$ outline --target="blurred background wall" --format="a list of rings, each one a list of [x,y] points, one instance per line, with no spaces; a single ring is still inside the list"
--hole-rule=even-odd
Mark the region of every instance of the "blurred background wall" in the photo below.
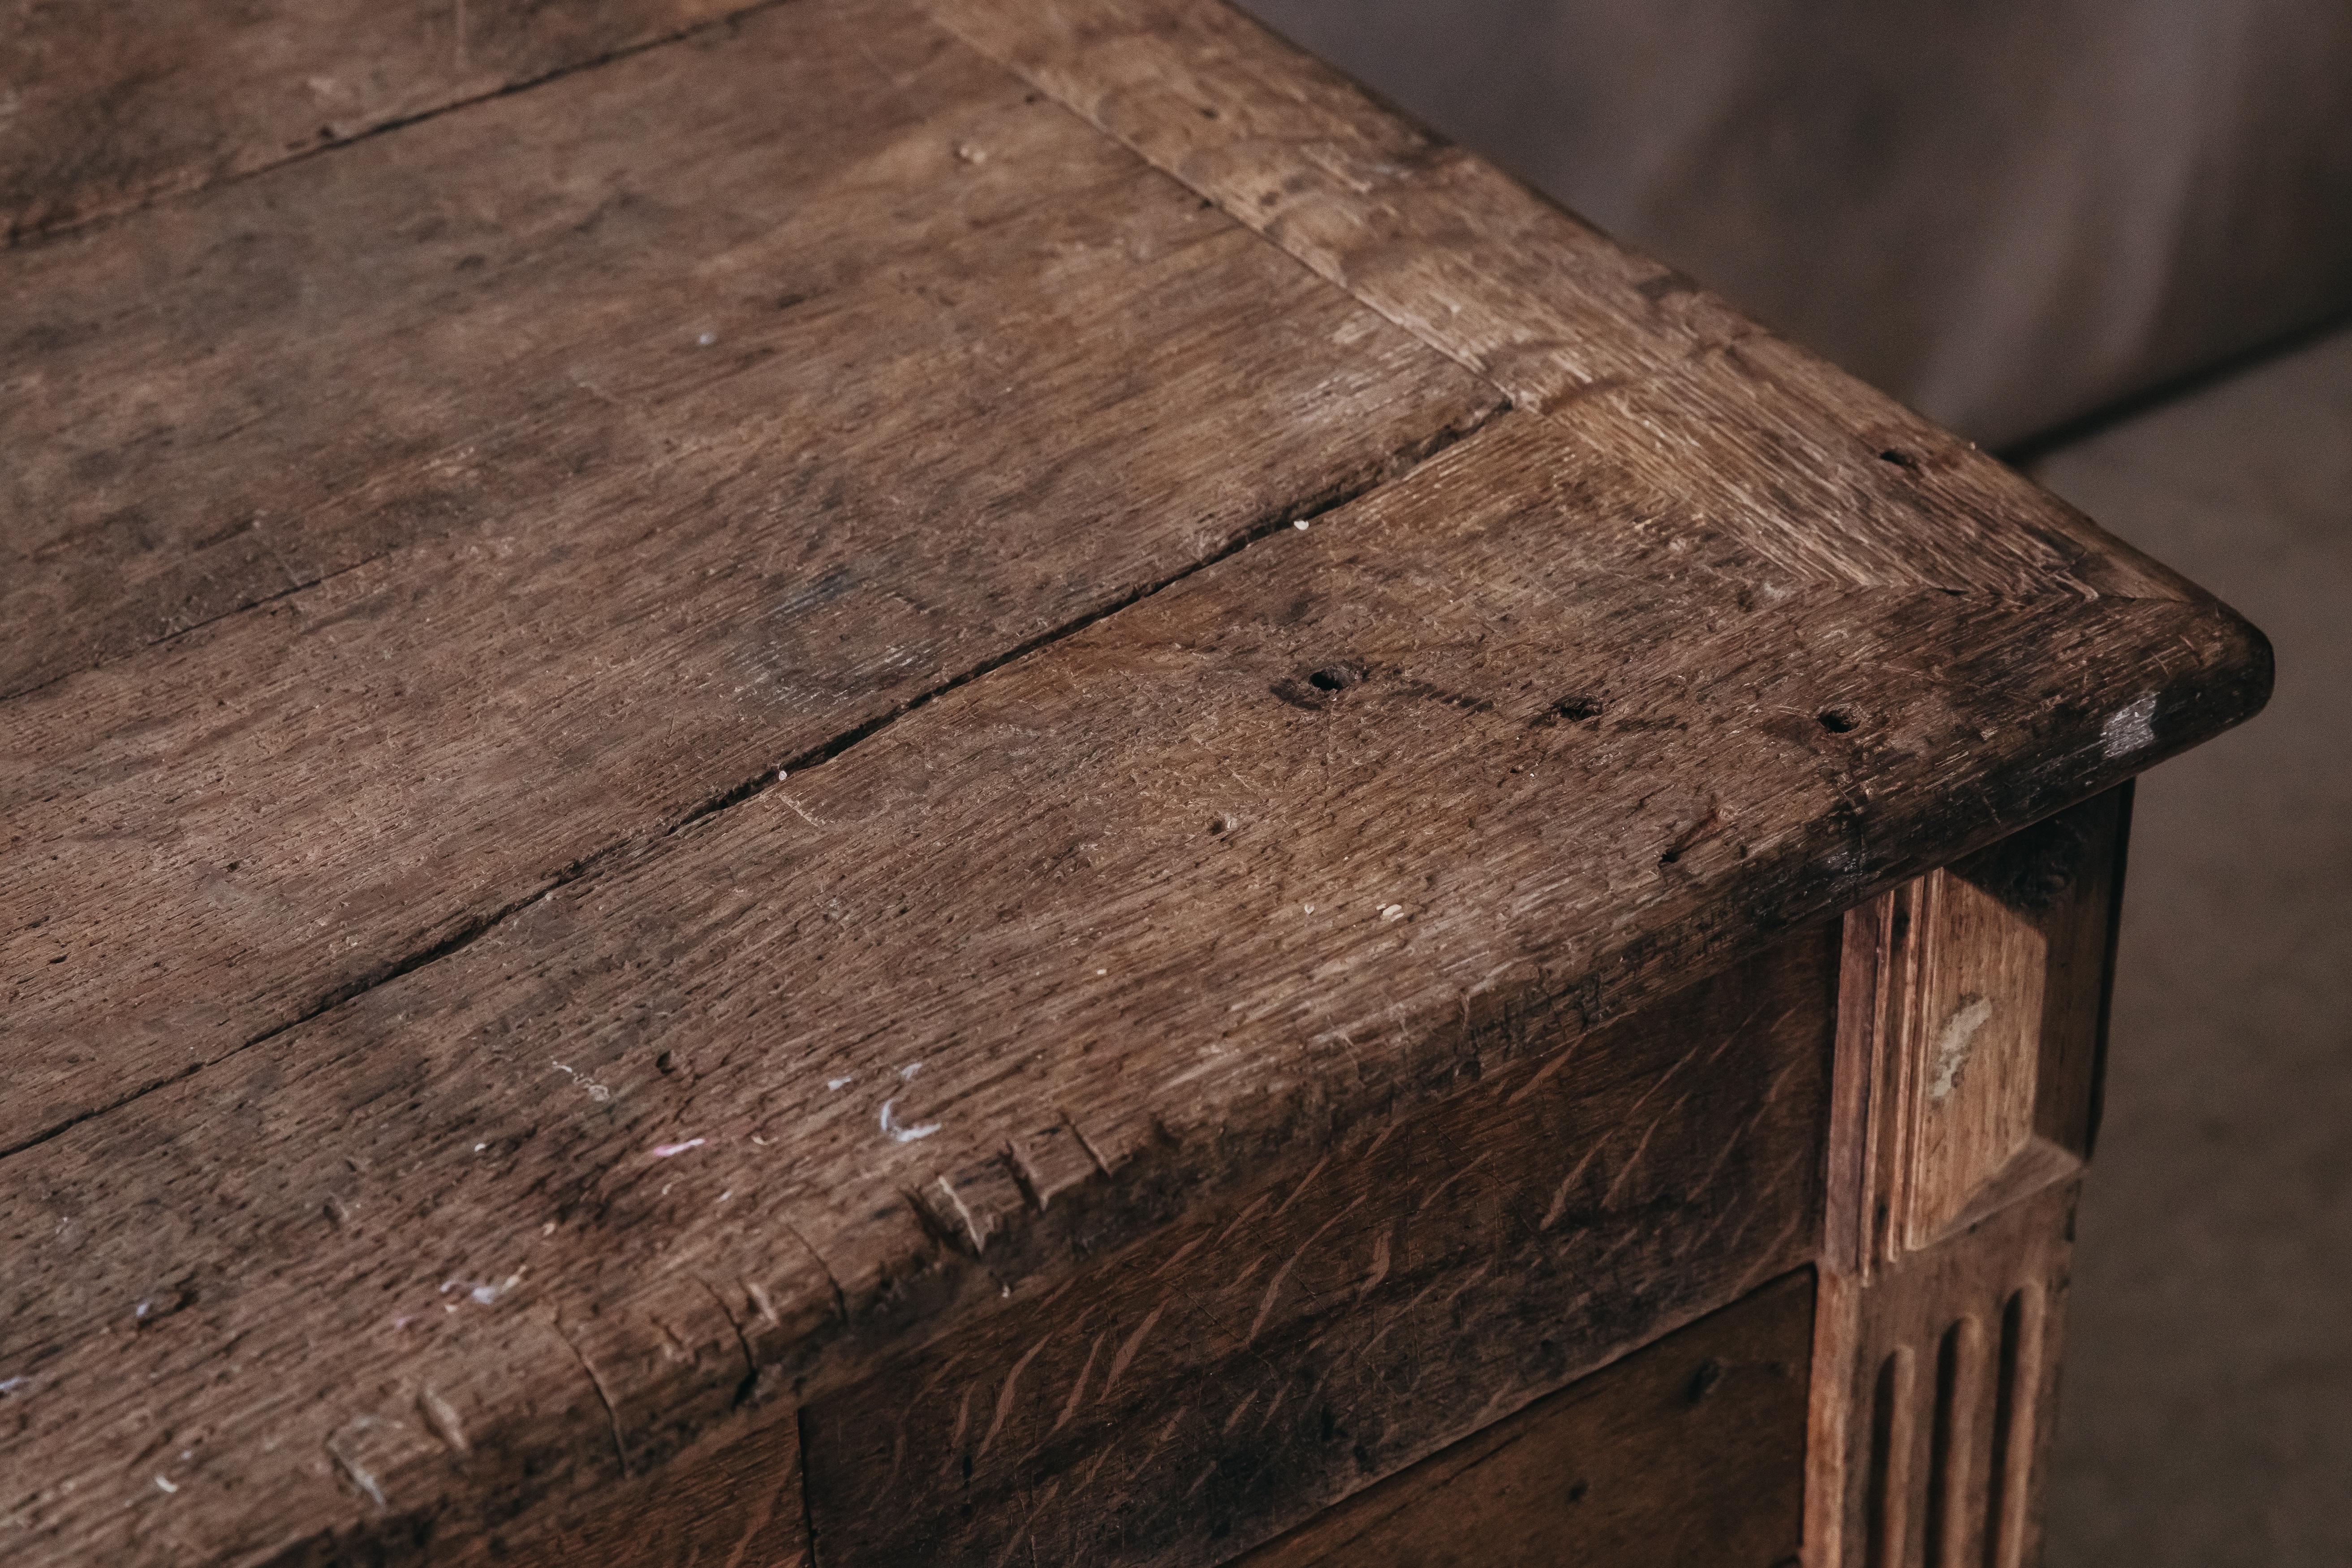
[[[1766,322],[1982,444],[2006,446],[2352,307],[2352,4],[2345,0],[1245,0],[1246,8],[1450,136],[1495,160],[1615,235],[1698,278]]]

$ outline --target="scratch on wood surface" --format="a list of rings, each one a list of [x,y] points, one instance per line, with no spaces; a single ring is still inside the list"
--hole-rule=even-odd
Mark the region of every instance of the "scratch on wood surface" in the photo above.
[[[1057,1476],[1049,1480],[1034,1499],[1024,1517],[1020,1525],[993,1561],[992,1568],[1003,1568],[1024,1542],[1029,1540],[1037,1515],[1053,1502],[1058,1495],[1063,1479]],[[1034,1560],[1034,1543],[1031,1556]]]
[[[1097,1402],[1107,1400],[1140,1348],[1145,1339],[1165,1310],[1165,1302],[1154,1306],[1116,1353]]]
[[[974,1456],[975,1460],[984,1458],[1003,1428],[1013,1408],[1022,1374],[1054,1336],[1051,1332],[1039,1338],[1008,1372],[1000,1388],[992,1422]]]
[[[615,1454],[623,1476],[631,1475],[632,1469],[616,1409],[602,1379],[585,1354],[563,1330],[560,1322],[550,1322],[550,1329],[564,1345],[589,1382],[605,1413]]]
[[[1415,1205],[1411,1214],[1411,1218],[1417,1219],[1442,1195],[1455,1184],[1466,1177],[1488,1158],[1488,1154],[1482,1153],[1452,1172],[1427,1193]]]
[[[1391,1268],[1391,1238],[1389,1230],[1384,1228],[1375,1235],[1372,1258],[1367,1273],[1355,1288],[1354,1296],[1360,1300],[1375,1289],[1386,1279]]]
[[[1096,1357],[1104,1337],[1099,1331],[1090,1342],[1080,1369],[1073,1382],[1070,1392],[1060,1412],[1049,1430],[1049,1434],[1057,1432],[1073,1418],[1082,1401]]]
[[[1329,1217],[1311,1234],[1289,1258],[1282,1263],[1269,1280],[1250,1327],[1244,1338],[1244,1346],[1254,1342],[1272,1310],[1281,1287],[1296,1265],[1322,1236],[1367,1201],[1370,1194],[1360,1195],[1339,1213]]]
[[[1558,1222],[1565,1212],[1570,1190],[1601,1152],[1605,1143],[1605,1139],[1595,1142],[1564,1176],[1556,1188],[1546,1214],[1538,1226],[1539,1230],[1548,1231]]]

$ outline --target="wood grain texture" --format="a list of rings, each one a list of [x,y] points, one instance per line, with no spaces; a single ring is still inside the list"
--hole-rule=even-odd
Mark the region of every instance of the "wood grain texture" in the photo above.
[[[478,929],[483,921],[992,662],[1376,479],[1495,406],[1486,389],[913,17],[811,5],[752,18],[736,37],[658,50],[223,191],[205,203],[8,260],[45,320],[92,327],[39,361],[0,429],[34,459],[0,482],[19,559],[4,640],[26,679],[215,612],[212,625],[13,700],[0,790],[13,850],[0,876],[11,1034],[30,1047],[0,1112],[4,1150],[242,1047]],[[169,274],[136,329],[94,330],[145,274]],[[902,72],[901,92],[875,89],[873,60]]]
[[[103,0],[69,4],[14,0],[0,28],[0,232],[9,242],[289,160],[446,107],[577,68],[751,7],[751,0],[343,0],[211,5],[197,0]]]
[[[1059,1289],[1204,1208],[1334,1155],[1518,1062],[1556,1065],[1565,1096],[1611,1072],[1576,1043],[1907,879],[2090,796],[2254,710],[2270,678],[2259,634],[2031,490],[1453,155],[1348,164],[1321,124],[1341,112],[1379,147],[1416,134],[1221,12],[942,10],[1013,76],[890,0],[777,10],[0,258],[28,321],[7,366],[6,585],[6,1093],[0,1096],[0,1531],[24,1563],[415,1561],[608,1492]],[[1236,83],[1231,106],[1112,90],[1137,74]],[[1313,225],[1246,216],[1266,189],[1311,196]],[[1522,376],[1490,339],[1514,318],[1539,324]],[[1288,101],[1312,124],[1219,143]]]
[[[1545,422],[1509,415],[1361,500],[1224,559],[514,913],[458,951],[7,1159],[0,1219],[16,1254],[6,1344],[33,1393],[10,1405],[31,1561],[69,1560],[185,1528],[220,1554],[260,1549],[256,1529],[368,1543],[529,1487],[593,1486],[610,1467],[651,1468],[728,1418],[744,1383],[736,1334],[764,1372],[819,1387],[1011,1290],[1048,1289],[1076,1266],[1074,1225],[1139,1237],[1205,1197],[1513,1058],[1527,1039],[1627,1014],[1968,844],[2089,793],[2245,710],[2245,646],[2232,624],[2193,604],[1802,594],[1693,518],[1657,519],[1557,447]],[[375,1458],[384,1509],[334,1492],[331,1440],[353,1421],[378,1434],[431,1384],[487,1434],[459,1473],[425,1442]],[[1032,1205],[1002,1156],[1068,1125],[1104,1173],[1091,1200]],[[212,1432],[169,1500],[124,1465],[156,1421]],[[2102,739],[2116,689],[2159,693],[2150,745],[2119,752]],[[2011,750],[1969,745],[1991,713],[2021,728]],[[133,1308],[186,1303],[133,1335]]]
[[[1802,1273],[1780,1281],[1591,1375],[1372,1488],[1240,1561],[1236,1568],[1322,1568],[1378,1563],[1388,1568],[1777,1568],[1794,1560],[1801,1539],[1806,1376],[1811,1352],[1813,1279]]]
[[[1929,1568],[1981,1563],[1987,1568],[2030,1568],[2040,1561],[2042,1502],[2053,1432],[2078,1183],[2067,1182],[2042,1190],[1872,1275],[1823,1273],[1815,1320],[1805,1560],[1808,1568]]]
[[[1217,0],[924,0],[948,26],[1392,321],[1490,379],[1521,408],[1552,413],[1576,439],[1619,456],[1645,451],[1674,473],[1670,494],[1704,506],[1769,560],[1823,582],[2041,594],[2058,588],[2137,597],[2200,596],[2189,584],[2107,536],[2072,509],[1879,394],[1765,332],[1687,278],[1621,247],[1480,160],[1400,118],[1355,85]]]
[[[1810,1257],[1814,1247],[1836,960],[1836,931],[1824,926],[1556,1054],[1536,1021],[1521,1059],[1419,1114],[1370,1125],[1302,1173],[1207,1207],[1067,1286],[990,1317],[803,1412],[811,1522],[825,1560],[871,1567],[1037,1561],[1167,1567],[1217,1563]],[[1801,1456],[1804,1386],[1784,1368],[1786,1422],[1770,1440],[1780,1460]],[[1794,1546],[1795,1471],[1789,1470],[1788,1536]]]
[[[2128,787],[2089,801],[1885,895],[1847,915],[1840,1075],[1848,1080],[1832,1144],[1832,1182],[1850,1190],[1832,1202],[1832,1257],[1837,1267],[1867,1272],[2080,1171],[2089,1152]]]
[[[684,1453],[657,1474],[642,1476],[437,1551],[433,1561],[460,1568],[496,1563],[500,1568],[809,1568],[811,1562],[801,1483],[801,1454],[793,1414],[788,1411],[747,1434],[727,1432]]]

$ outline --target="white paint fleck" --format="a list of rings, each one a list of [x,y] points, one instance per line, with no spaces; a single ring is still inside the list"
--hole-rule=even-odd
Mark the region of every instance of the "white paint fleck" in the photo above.
[[[907,1065],[899,1069],[899,1075],[902,1080],[910,1080],[920,1072],[923,1065],[919,1060]]]
[[[763,1148],[770,1146],[769,1141],[759,1135],[751,1135],[750,1141],[756,1146]]]
[[[474,1146],[474,1152],[478,1153],[484,1152],[488,1147],[487,1142],[478,1142]]]
[[[892,1115],[896,1099],[884,1100],[880,1110],[879,1118],[880,1130],[895,1142],[904,1143],[928,1137],[941,1130],[939,1123],[924,1123],[908,1126],[898,1125]]]
[[[1310,915],[1315,912],[1316,907],[1312,902],[1302,903],[1302,909],[1305,913]]]
[[[179,1489],[178,1486],[159,1473],[153,1479],[155,1486],[166,1494],[175,1494]]]
[[[705,1145],[708,1140],[701,1137],[696,1137],[683,1142],[656,1145],[650,1152],[653,1158],[666,1159]]]
[[[2158,694],[2149,693],[2117,710],[2106,720],[2102,731],[2102,745],[2105,757],[2114,760],[2143,750],[2154,744],[2153,723],[2158,702]]]
[[[1930,1102],[1940,1104],[1954,1091],[1973,1049],[1976,1037],[1991,1016],[1994,1008],[1989,999],[1972,993],[1962,997],[1959,1005],[1938,1030],[1935,1044],[1935,1066],[1929,1087]]]
[[[719,1197],[718,1202],[724,1203],[730,1200],[732,1195],[731,1189],[722,1191]]]
[[[856,1081],[856,1074],[850,1074],[826,1079],[826,1087],[829,1091],[835,1091]],[[754,1142],[760,1142],[755,1138]]]
[[[544,1236],[551,1236],[557,1228],[555,1222],[550,1221],[542,1225],[541,1234]]]
[[[9,1396],[29,1384],[31,1379],[25,1375],[18,1375],[0,1380],[0,1396]]]
[[[1382,921],[1392,921],[1404,918],[1406,911],[1402,905],[1392,904],[1383,908],[1381,911]]]
[[[1107,976],[1108,973],[1107,968],[1098,968],[1095,971],[1096,976]]]
[[[606,1086],[561,1062],[551,1058],[552,1068],[566,1074],[596,1103],[605,1103],[612,1099],[612,1090]]]
[[[715,344],[717,338],[715,333],[709,331],[699,333],[697,339],[698,346],[708,347]]]
[[[1308,530],[1310,525],[1308,521],[1304,519],[1294,520],[1293,526],[1297,531],[1304,531]]]
[[[485,1284],[474,1287],[470,1293],[471,1299],[478,1305],[488,1306],[495,1302],[499,1293],[498,1286]]]

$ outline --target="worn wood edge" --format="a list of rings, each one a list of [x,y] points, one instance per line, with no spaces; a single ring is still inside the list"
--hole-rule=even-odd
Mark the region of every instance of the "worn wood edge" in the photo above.
[[[1751,910],[1756,936],[1748,945],[1694,951],[1664,931],[1616,954],[1613,964],[1568,980],[1553,994],[1504,997],[1502,1007],[1570,1007],[1589,1025],[1616,1016],[1770,943],[1769,938],[1798,922],[1792,910],[1825,918],[1879,887],[1997,837],[2019,820],[2062,807],[2198,739],[2228,720],[2244,688],[2200,679],[2171,681],[2185,697],[2148,751],[2103,757],[2072,740],[2081,715],[2043,739],[2058,754],[1999,776],[1997,791],[1977,798],[1974,836],[1915,843],[1919,815],[1937,804],[1918,790],[1872,826],[1886,858],[1818,865],[1808,852],[1792,878],[1786,864],[1758,868],[1790,900],[1774,910]],[[950,1235],[909,1236],[915,1246],[887,1300],[871,1300],[845,1314],[838,1280],[792,1304],[810,1331],[774,1340],[761,1361],[800,1379],[803,1392],[843,1384],[883,1355],[991,1306],[1005,1288],[994,1273],[958,1247]],[[1459,1016],[1433,1021],[1412,1052],[1419,1066],[1433,1068],[1450,1058],[1459,1072],[1475,1072],[1484,1046],[1503,1047],[1496,1059],[1507,1059],[1509,1038]],[[1042,1224],[1024,1207],[1007,1215],[1006,1248],[1046,1266],[1018,1271],[1011,1281],[1025,1289],[1048,1283],[1072,1264],[1057,1248],[1054,1223]],[[2147,623],[2126,647],[2144,658],[2175,641],[2179,623],[2195,611],[2180,605],[2109,604],[2103,614],[2118,625]],[[1341,1128],[1336,1121],[1289,1142],[1292,1159],[1311,1160]],[[683,1387],[650,1396],[677,1404],[684,1433],[702,1423],[689,1410],[707,1390]],[[1105,1197],[1150,1169],[1113,1155]],[[1214,1172],[1181,1173],[1187,1205],[1220,1185]],[[1422,1073],[1413,1102],[1450,1086],[1443,1071]],[[1900,615],[1906,602],[1898,598],[1880,607],[1881,614]],[[1273,1166],[1261,1159],[1249,1169],[1254,1176]],[[2197,656],[2229,658],[2228,647]],[[1076,1206],[1056,1203],[1055,1216]]]
[[[1228,1551],[1280,1531],[1590,1373],[1811,1263],[1817,1231],[1826,1079],[1833,1035],[1837,931],[1827,923],[1790,936],[1756,959],[1615,1022],[1596,1040],[1569,1010],[1528,1025],[1539,1035],[1573,1037],[1560,1050],[1522,1052],[1352,1127],[1309,1165],[1287,1157],[1067,1277],[1028,1288],[916,1346],[887,1352],[868,1380],[803,1405],[813,1526],[897,1562],[874,1499],[844,1479],[888,1453],[887,1512],[950,1516],[920,1479],[991,1450],[1095,1458],[1081,1492],[1109,1452],[1091,1447],[1113,1384],[1129,1390],[1115,1432],[1160,1432],[1132,1472],[1105,1488],[1141,1508],[1118,1532],[1136,1563],[1202,1562],[1204,1544],[1156,1510],[1151,1467],[1187,1410],[1252,1386],[1207,1449],[1225,1483],[1186,1499],[1222,1515],[1208,1535]],[[1374,1443],[1347,1454],[1295,1429],[1236,1489],[1231,1424],[1253,1409],[1258,1375],[1298,1355],[1324,1369],[1298,1405],[1258,1404],[1262,1417],[1335,1399],[1338,1421]],[[963,1513],[1003,1527],[1013,1499],[1029,1514],[1012,1540],[957,1537],[942,1559],[977,1563],[1027,1538],[1058,1559],[1093,1552],[1053,1506],[1067,1475],[1049,1468],[1033,1489],[988,1468],[964,1477]],[[1394,1347],[1467,1321],[1517,1324],[1527,1342],[1473,1371]],[[1076,1352],[1088,1321],[1111,1369],[1075,1433],[1062,1437],[1097,1362]],[[900,1410],[896,1445],[877,1438],[866,1411]],[[1260,1295],[1256,1263],[1233,1273],[1246,1253],[1284,1262]],[[1605,1072],[1591,1088],[1559,1070],[1572,1056]],[[1474,1216],[1489,1226],[1490,1248],[1449,1227]],[[1279,1469],[1297,1486],[1253,1494],[1256,1479]],[[948,1436],[938,1411],[959,1404],[971,1415]],[[1410,1399],[1379,1393],[1418,1367]],[[1442,1289],[1442,1312],[1413,1317]],[[1726,1161],[1748,1175],[1726,1186]],[[1189,1462],[1155,1481],[1185,1480]]]
[[[927,1340],[959,1321],[992,1307],[1003,1290],[994,1272],[935,1234],[912,1256],[886,1299],[867,1302],[853,1322],[842,1321],[838,1281],[806,1303],[794,1303],[797,1316],[815,1332],[780,1342],[762,1360],[782,1371],[785,1361],[800,1364],[803,1394],[847,1382],[884,1354]],[[1651,951],[1633,956],[1647,975],[1622,977],[1616,985],[1574,986],[1565,1000],[1592,1022],[1624,1015],[1641,995],[1658,994],[1737,959],[1742,952],[1722,950],[1701,955]],[[1055,1252],[1054,1225],[1024,1211],[1013,1215],[1003,1239],[1011,1250],[1035,1257]],[[1465,1068],[1475,1066],[1480,1042],[1475,1032],[1454,1038],[1469,1020],[1450,1018],[1440,1033],[1454,1043],[1432,1042],[1434,1054],[1463,1056]],[[1851,899],[1852,884],[1833,876],[1819,876],[1807,883],[1815,900]],[[1106,1200],[1155,1163],[1147,1160],[1139,1169],[1124,1162],[1099,1191]],[[2089,790],[2059,777],[2030,775],[2020,784],[2094,793],[2107,781],[2095,778]],[[2005,829],[2000,803],[1988,799],[1980,836],[1990,840]],[[1045,1286],[1070,1265],[1066,1256],[1060,1268],[1023,1274],[1017,1281],[1024,1289]],[[1949,844],[1912,849],[1913,858],[1952,855]],[[1189,1187],[1186,1204],[1205,1199],[1208,1190],[1195,1183]],[[1653,961],[1679,956],[1683,963],[1651,967],[1637,961],[1645,956]],[[1292,1157],[1303,1163],[1322,1148],[1299,1146]],[[1907,862],[1891,868],[1893,880],[1917,869]],[[694,1388],[676,1391],[688,1405],[698,1396]],[[1879,825],[1903,841],[1902,823]],[[1055,1216],[1067,1215],[1072,1205],[1055,1204]],[[383,1538],[373,1529],[354,1541]]]
[[[1234,1207],[1263,1182],[1279,1183],[1351,1146],[1377,1139],[1386,1122],[1471,1089],[1486,1074],[1522,1058],[1509,1052],[1508,1042],[1465,1017],[1453,1017],[1437,1031],[1452,1044],[1432,1047],[1456,1061],[1451,1071],[1423,1077],[1424,1092],[1389,1100],[1381,1122],[1359,1119],[1324,1127],[1325,1141],[1290,1142],[1279,1159],[1203,1179],[1154,1146],[1131,1147],[1097,1160],[1099,1176],[1041,1209],[1033,1201],[996,1218],[985,1258],[942,1219],[909,1204],[921,1224],[906,1233],[918,1248],[887,1270],[882,1291],[857,1298],[814,1252],[826,1281],[819,1294],[778,1308],[809,1331],[800,1338],[763,1337],[755,1347],[761,1397],[785,1391],[803,1408],[858,1384],[898,1357],[919,1352],[950,1335],[1039,1293],[1056,1291],[1093,1264],[1094,1254],[1071,1246],[1073,1234],[1090,1228],[1089,1247],[1124,1251],[1150,1242],[1175,1215],[1210,1206]],[[1814,919],[1836,918],[1835,898],[1799,914],[1781,913],[1770,931],[1741,945],[1713,948],[1695,963],[1651,970],[1632,982],[1588,976],[1542,1002],[1517,995],[1499,1001],[1496,1015],[1524,1016],[1563,1008],[1571,1021],[1561,1044],[1543,1056],[1564,1059],[1595,1029],[1635,1016],[1642,1008],[1763,952]],[[1872,884],[1868,899],[1898,892],[1913,879],[2115,787],[2121,774],[2042,799],[2019,817],[1990,815],[1968,837],[1915,848]],[[343,1542],[347,1548],[383,1539],[373,1526]],[[2167,756],[2209,738],[2201,733],[2168,745]],[[1658,955],[1645,949],[1630,956],[1632,969]],[[1979,1216],[1956,1231],[1963,1236],[1989,1223]],[[1890,832],[1894,842],[1911,841],[1898,826]],[[2135,769],[2162,759],[2134,758]],[[1106,1215],[1126,1223],[1104,1229]],[[1138,1189],[1159,1195],[1137,1201]]]
[[[792,0],[734,0],[730,10],[682,26],[635,37],[585,58],[552,61],[539,70],[518,73],[481,91],[455,93],[425,108],[371,117],[353,129],[297,149],[254,147],[210,169],[167,171],[150,177],[131,192],[68,206],[50,216],[26,220],[20,213],[10,213],[0,226],[0,252],[39,245],[60,237],[131,217],[159,202],[190,197],[216,186],[254,177],[282,166],[336,153],[358,143],[448,113],[737,23],[751,14]]]
[[[1900,437],[1881,457],[1924,480],[1946,471],[1998,495],[2014,521],[2090,565],[2098,596],[2196,601],[2230,613],[2201,588],[2116,537],[2018,472],[1803,350],[1774,337],[1691,280],[1631,250],[1543,195],[1465,153],[1221,0],[919,0],[942,26],[1427,344],[1492,381],[1516,406],[1564,419],[1578,401],[1647,380],[1663,391],[1697,385],[1724,353],[1745,354],[1822,413],[1821,395],[1867,414],[1870,437]],[[1493,238],[1448,254],[1449,283],[1471,281],[1493,320],[1513,323],[1600,316],[1623,338],[1554,349],[1538,369],[1500,367],[1461,324],[1459,303],[1412,290],[1402,300],[1352,278],[1312,231],[1318,221],[1461,234],[1488,216],[1542,255],[1532,276],[1504,277]],[[1256,169],[1235,137],[1214,148],[1215,134],[1241,118],[1204,103],[1193,117],[1163,106],[1156,125],[1120,124],[1103,101],[1118,102],[1122,71],[1199,87],[1209,63],[1220,68],[1217,89],[1293,129],[1308,121],[1315,131],[1278,143],[1278,166]],[[1580,299],[1553,256],[1580,260],[1603,285]],[[1664,337],[1644,331],[1662,299],[1677,300],[1677,331]],[[1162,128],[1177,142],[1208,141],[1214,149],[1179,158],[1152,142]],[[1251,202],[1232,164],[1276,187]],[[1106,45],[1087,31],[1107,22],[1126,35]],[[1948,489],[1942,500],[1971,513],[1973,501]]]

